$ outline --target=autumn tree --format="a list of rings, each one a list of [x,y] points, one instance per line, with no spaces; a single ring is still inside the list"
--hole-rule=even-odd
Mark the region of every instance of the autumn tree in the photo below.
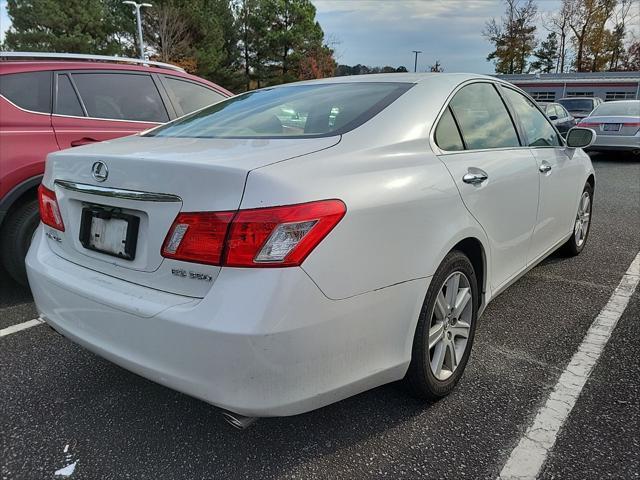
[[[494,46],[494,51],[488,55],[487,60],[494,61],[496,73],[522,73],[526,71],[529,57],[533,52],[537,43],[535,36],[536,28],[535,22],[537,14],[537,7],[533,0],[504,0],[506,7],[505,14],[499,23],[495,18],[487,22],[483,34]]]

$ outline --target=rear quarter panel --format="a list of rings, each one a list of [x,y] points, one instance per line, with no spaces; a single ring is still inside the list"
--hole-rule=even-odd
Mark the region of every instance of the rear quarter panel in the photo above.
[[[327,151],[258,169],[250,172],[241,208],[250,208],[334,198],[342,199],[348,208],[345,217],[301,265],[328,298],[342,299],[410,280],[431,276],[448,251],[460,240],[469,236],[484,239],[481,228],[468,213],[446,168],[428,149],[424,141],[416,140],[382,147],[352,151],[339,145]]]

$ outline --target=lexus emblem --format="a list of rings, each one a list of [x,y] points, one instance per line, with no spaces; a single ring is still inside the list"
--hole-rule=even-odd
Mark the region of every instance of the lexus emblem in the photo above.
[[[98,161],[93,164],[92,169],[91,168],[93,178],[97,181],[101,182],[105,181],[108,177],[108,169],[105,163],[101,161]]]

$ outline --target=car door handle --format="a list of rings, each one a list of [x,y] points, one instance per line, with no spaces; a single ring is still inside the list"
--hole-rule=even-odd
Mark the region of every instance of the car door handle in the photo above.
[[[552,166],[549,164],[545,162],[543,162],[539,167],[539,171],[542,173],[546,173],[552,170]]]
[[[464,183],[476,185],[482,183],[488,179],[488,174],[480,169],[473,169],[473,171],[470,170],[468,173],[463,176],[462,180]]]
[[[82,137],[84,138],[74,140],[70,142],[71,147],[74,147],[86,145],[92,143],[99,142],[96,139],[88,137]]]

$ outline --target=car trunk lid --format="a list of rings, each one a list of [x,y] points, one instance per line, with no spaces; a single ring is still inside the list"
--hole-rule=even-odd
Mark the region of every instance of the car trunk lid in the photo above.
[[[204,296],[217,276],[220,267],[167,259],[161,256],[162,244],[178,212],[221,211],[237,210],[241,201],[247,175],[252,169],[306,154],[335,145],[340,137],[305,139],[252,140],[236,139],[205,139],[131,137],[124,139],[58,152],[48,158],[44,184],[55,191],[66,229],[48,237],[51,248],[59,255],[75,263],[112,276],[161,290],[198,297]],[[131,243],[126,237],[135,224],[137,230]],[[131,258],[127,258],[125,247],[132,247],[136,250]]]
[[[640,129],[640,116],[591,116],[583,120],[580,125],[589,128],[595,129],[598,134],[616,136],[634,136]]]

